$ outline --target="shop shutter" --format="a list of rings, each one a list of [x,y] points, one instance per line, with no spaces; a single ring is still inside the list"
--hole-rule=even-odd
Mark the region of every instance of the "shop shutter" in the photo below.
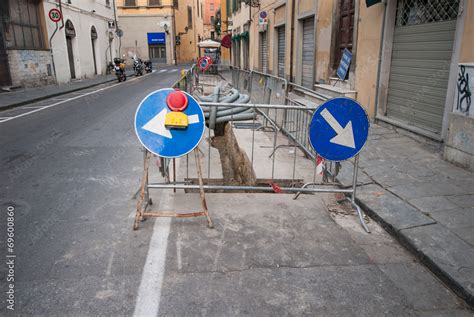
[[[277,28],[277,35],[278,39],[277,43],[278,47],[277,51],[278,69],[278,77],[280,77],[284,78],[285,76],[285,26],[280,26],[282,27]]]
[[[268,71],[268,47],[267,36],[267,32],[261,32],[260,35],[261,43],[260,58],[261,66],[260,68],[263,73],[267,73]]]
[[[302,86],[312,89],[314,84],[314,70],[315,44],[314,17],[303,20],[303,32],[302,55]]]
[[[417,128],[421,128],[436,133],[441,133],[449,75],[456,25],[457,10],[456,1],[451,2],[446,8],[432,6],[428,3],[421,7],[419,3],[410,7],[410,0],[399,1],[394,37],[392,57],[388,88],[387,111],[386,116]]]

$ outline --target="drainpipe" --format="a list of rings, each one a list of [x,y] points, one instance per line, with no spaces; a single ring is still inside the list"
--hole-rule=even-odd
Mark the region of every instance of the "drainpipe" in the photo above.
[[[295,1],[297,0],[293,0],[291,3],[292,7],[291,8],[291,19],[290,24],[291,22],[290,35],[290,46],[291,48],[294,43],[295,31]],[[293,75],[294,67],[293,63],[294,53],[294,49],[290,49],[290,72],[288,81],[291,82],[293,81]]]
[[[52,61],[52,65],[53,69],[54,77],[57,83],[57,78],[55,64],[53,51],[52,40],[55,35],[57,32],[59,28],[58,27],[58,23],[56,23],[56,27],[54,31],[49,40],[49,45]]]
[[[174,4],[173,3],[172,9],[173,7],[173,18],[172,22],[173,26],[173,36],[172,41],[173,49],[174,61],[174,65],[177,65],[177,58],[176,39],[176,12]]]
[[[378,111],[379,105],[380,83],[381,72],[382,60],[384,43],[386,18],[387,14],[388,6],[386,1],[383,1],[384,7],[385,5],[383,18],[382,22],[381,35],[381,39],[379,51],[378,70],[377,74],[376,87],[375,103],[374,107],[375,115],[375,119],[379,115]]]
[[[65,25],[64,22],[64,17],[62,9],[62,4],[61,0],[59,0],[59,8],[61,15],[61,22],[62,24],[60,28],[59,29],[59,30],[63,29]]]
[[[116,29],[117,31],[118,27],[118,23],[116,9],[116,4],[115,0],[113,0],[114,17],[114,21]],[[113,58],[112,49],[111,44],[112,46],[112,40],[109,41],[110,54],[110,58],[111,62],[113,62]],[[120,56],[120,48],[121,50],[120,44],[119,49],[119,58]],[[121,39],[119,38],[120,43],[121,43]]]

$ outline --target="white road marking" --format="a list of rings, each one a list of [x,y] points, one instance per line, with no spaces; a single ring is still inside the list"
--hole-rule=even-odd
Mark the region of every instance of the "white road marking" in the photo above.
[[[160,217],[155,220],[152,235],[145,264],[143,270],[141,282],[139,287],[133,316],[139,317],[146,316],[158,316],[161,296],[161,290],[164,276],[167,248],[171,222],[171,218]],[[163,195],[159,205],[160,210],[167,210],[171,209],[171,195]]]
[[[174,73],[172,72],[177,72],[179,70],[177,69],[173,69],[169,71],[171,72]]]
[[[27,115],[31,114],[50,108],[54,107],[67,102],[87,96],[93,94],[106,90],[110,89],[119,85],[121,85],[124,83],[118,83],[113,85],[109,86],[93,91],[77,96],[69,98],[47,106],[42,106],[42,107],[22,114],[12,117],[8,117],[7,119],[0,121],[0,123],[8,122],[8,121],[23,117]],[[136,78],[131,79],[127,82],[131,82],[140,79],[140,77],[136,77]]]
[[[47,107],[45,106],[25,106],[20,108],[25,109],[34,109]]]
[[[159,73],[163,73],[167,71],[166,69],[163,69],[159,71]]]

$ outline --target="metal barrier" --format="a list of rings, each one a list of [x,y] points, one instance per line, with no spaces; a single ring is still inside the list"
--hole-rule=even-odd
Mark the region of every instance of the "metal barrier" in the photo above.
[[[305,88],[289,83],[284,79],[254,71],[243,71],[233,67],[216,65],[211,71],[202,72],[194,66],[179,79],[174,86],[195,95],[199,92],[206,91],[206,86],[217,85],[224,81],[230,81],[233,86],[250,95],[253,103],[247,104],[200,102],[201,106],[207,109],[224,110],[230,113],[225,119],[232,128],[240,131],[247,142],[236,149],[239,162],[224,162],[221,154],[237,143],[219,145],[216,137],[208,128],[206,142],[201,142],[197,150],[204,158],[205,169],[202,173],[204,180],[203,188],[207,191],[236,192],[258,192],[295,193],[295,200],[302,193],[342,193],[348,195],[348,199],[356,210],[363,228],[370,233],[365,223],[363,212],[356,203],[357,178],[359,157],[355,156],[352,188],[342,188],[334,181],[339,167],[337,163],[326,164],[322,182],[317,182],[317,155],[308,142],[309,123],[317,107],[306,104],[293,95],[308,93]],[[198,181],[200,171],[195,169],[187,156],[180,160],[186,166],[176,173],[176,161],[172,159],[174,172],[170,175],[171,160],[161,159],[161,170],[166,182],[158,183],[148,183],[148,177],[144,179],[145,196],[148,197],[148,189],[166,189],[194,191],[200,188]],[[276,159],[278,149],[289,148],[293,160],[291,168],[287,167],[282,175]],[[259,172],[263,178],[247,181],[240,177],[236,171],[245,167],[247,161],[249,169],[253,172],[257,158],[261,164]],[[243,107],[256,110],[257,115],[243,122],[234,120],[234,109],[242,109]],[[302,166],[306,180],[297,178],[297,160]],[[298,149],[302,151],[310,160],[298,159]],[[236,138],[232,131],[229,139]],[[263,145],[264,141],[272,146]],[[232,170],[225,170],[224,165]],[[319,96],[323,101],[325,96]],[[268,160],[268,164],[261,161]]]

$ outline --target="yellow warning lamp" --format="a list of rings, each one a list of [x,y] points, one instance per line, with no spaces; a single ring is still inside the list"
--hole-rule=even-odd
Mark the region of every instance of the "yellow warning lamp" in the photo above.
[[[185,114],[181,112],[171,112],[166,115],[165,120],[165,127],[171,129],[171,128],[180,129],[185,129],[189,126],[188,120],[188,116]]]
[[[167,114],[165,118],[165,127],[169,129],[173,128],[178,129],[185,129],[189,126],[188,116],[182,112],[188,107],[188,99],[186,95],[182,91],[176,90],[169,94],[166,100],[168,108],[172,111]]]

